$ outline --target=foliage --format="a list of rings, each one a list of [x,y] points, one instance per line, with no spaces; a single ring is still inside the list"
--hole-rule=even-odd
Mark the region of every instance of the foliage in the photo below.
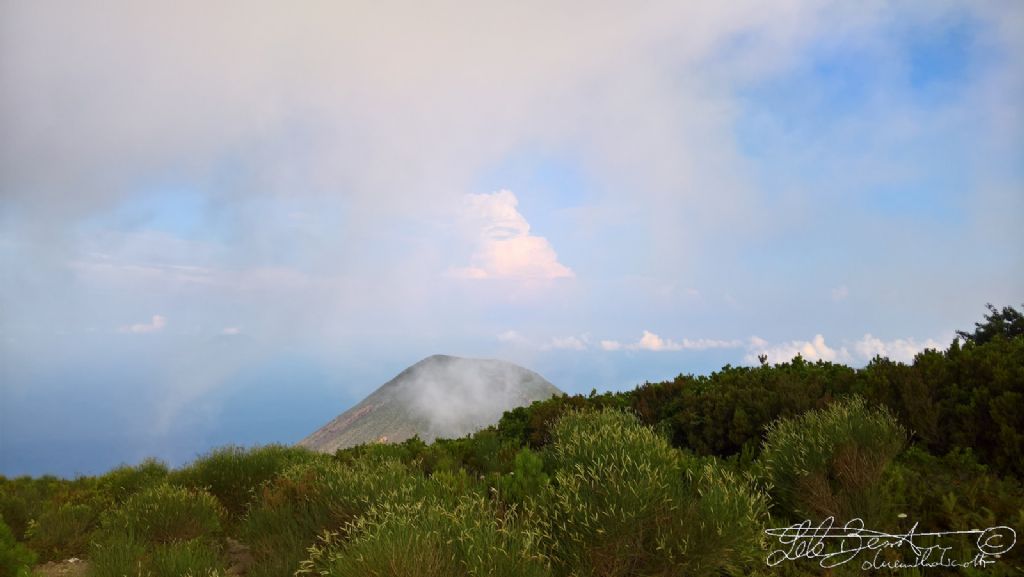
[[[0,514],[11,530],[0,530],[0,560],[25,559],[25,544],[44,561],[87,554],[97,577],[133,575],[214,577],[225,566],[224,539],[229,535],[250,547],[254,560],[249,577],[281,577],[299,570],[344,575],[610,575],[736,574],[763,570],[762,530],[769,509],[780,519],[859,516],[881,529],[918,523],[921,530],[950,531],[996,525],[1024,526],[1024,339],[1014,332],[1020,313],[990,306],[986,319],[963,344],[955,340],[945,351],[925,350],[907,364],[879,357],[861,369],[801,359],[756,367],[727,367],[705,376],[684,375],[624,392],[556,397],[505,413],[498,425],[459,439],[364,445],[325,456],[290,447],[222,448],[174,472],[156,460],[117,468],[100,477],[0,479]],[[1017,547],[991,570],[997,575],[1019,573],[1023,548]],[[781,574],[800,575],[807,568],[789,563]]]
[[[513,470],[506,475],[496,477],[496,489],[501,499],[510,504],[526,504],[532,500],[536,500],[547,495],[550,481],[549,475],[544,471],[544,462],[542,456],[533,451],[528,447],[523,447],[516,453],[513,464]]]
[[[94,546],[91,559],[93,577],[123,577],[127,575],[144,575],[148,577],[181,577],[187,575],[218,575],[223,565],[219,549],[213,542],[203,539],[144,544],[131,537],[126,537],[119,539],[105,541]]]
[[[233,520],[243,515],[257,488],[294,464],[316,460],[322,456],[303,448],[273,445],[248,449],[232,446],[217,449],[199,458],[187,467],[175,472],[171,477],[172,483],[196,489],[203,489],[215,496],[226,509]]]
[[[32,551],[16,540],[14,534],[0,516],[0,577],[29,577],[30,569],[35,562],[36,556]]]
[[[370,455],[351,461],[316,461],[292,466],[275,480],[261,488],[258,498],[244,520],[241,529],[243,540],[249,544],[256,563],[252,575],[274,576],[288,574],[296,570],[307,549],[324,529],[345,527],[369,508],[373,500],[397,499],[400,494],[413,492],[410,469],[400,462],[381,455]]]
[[[1024,314],[1009,306],[1004,307],[1000,310],[991,304],[985,305],[990,314],[984,315],[984,321],[975,323],[975,330],[971,333],[964,331],[956,331],[957,336],[967,341],[978,345],[987,343],[996,338],[1013,339],[1024,335]]]
[[[569,412],[555,424],[549,454],[556,471],[551,506],[547,512],[555,561],[564,573],[608,576],[642,574],[675,575],[712,572],[741,573],[759,557],[761,533],[767,509],[766,498],[747,483],[722,470],[712,459],[704,463],[685,456],[631,415],[608,409],[597,412]]]
[[[768,427],[760,463],[772,488],[772,494],[781,514],[792,517],[819,519],[831,516],[842,522],[858,516],[869,522],[884,520],[888,504],[877,489],[889,464],[905,445],[905,431],[887,410],[870,408],[860,396],[829,405],[826,409],[811,411],[796,418],[778,420]]]
[[[129,574],[144,574],[156,577],[182,576],[188,570],[207,573],[222,566],[219,541],[222,535],[222,520],[227,513],[216,498],[206,492],[163,484],[146,489],[126,499],[124,503],[103,515],[99,535],[91,550],[91,558],[96,577],[111,577]]]
[[[479,496],[462,496],[454,506],[435,499],[408,502],[382,501],[346,528],[347,539],[332,531],[323,535],[319,544],[311,549],[310,559],[304,562],[298,574],[331,575],[339,577],[406,575],[446,577],[450,576],[541,577],[551,574],[545,556],[538,550],[539,540],[515,510],[499,513],[488,500]]]
[[[33,521],[26,535],[28,544],[39,556],[42,561],[54,561],[82,555],[88,550],[92,534],[98,524],[99,510],[92,505],[79,503],[67,503],[49,507],[37,519]]]
[[[19,477],[12,480],[0,475],[0,515],[5,521],[16,539],[23,539],[31,521],[40,515],[60,488],[69,483],[52,476],[45,476],[35,479],[28,477]]]
[[[104,514],[101,523],[101,529],[105,535],[120,534],[131,536],[144,543],[167,543],[177,541],[186,541],[201,537],[216,537],[220,535],[224,509],[214,497],[205,492],[168,485],[160,485],[143,491],[129,498],[120,506]]]
[[[96,490],[114,504],[119,504],[139,492],[164,482],[169,474],[167,464],[154,459],[148,459],[136,466],[123,465],[112,470],[97,479]]]

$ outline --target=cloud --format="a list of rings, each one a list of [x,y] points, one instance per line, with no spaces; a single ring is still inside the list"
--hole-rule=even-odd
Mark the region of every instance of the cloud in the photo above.
[[[588,347],[585,337],[568,336],[566,337],[553,337],[546,348],[558,350],[574,350],[579,351],[586,350]]]
[[[118,330],[121,332],[140,334],[150,333],[162,331],[166,325],[166,318],[161,315],[154,315],[149,323],[142,323],[125,326],[123,326]]]
[[[753,336],[750,341],[749,353],[743,358],[747,363],[754,364],[758,362],[758,355],[767,355],[769,363],[779,363],[787,361],[799,355],[804,359],[812,361],[822,360],[832,362],[849,362],[852,358],[845,348],[835,349],[827,345],[823,335],[817,334],[809,341],[791,341],[770,346],[765,340]]]
[[[507,330],[496,335],[497,340],[502,343],[520,345],[528,345],[531,341],[517,331],[513,330]]]
[[[517,280],[538,279],[545,280],[574,277],[573,271],[559,262],[556,253],[546,238],[530,235],[530,225],[518,210],[518,199],[511,191],[503,190],[490,194],[473,194],[467,196],[463,215],[475,236],[475,249],[471,258],[471,266],[453,269],[452,274],[457,277],[467,279],[512,279]]]
[[[664,351],[700,350],[727,348],[739,348],[743,346],[743,342],[736,340],[692,339],[684,339],[678,342],[670,339],[665,339],[649,330],[644,330],[639,340],[633,343],[625,344],[618,341],[606,340],[601,341],[601,348],[606,351],[629,350],[643,350],[659,352]]]
[[[237,335],[241,334],[241,329],[238,327],[226,327],[222,329],[221,334],[226,335]]]
[[[751,337],[748,347],[748,353],[743,360],[750,364],[758,364],[758,355],[767,355],[769,363],[779,363],[788,361],[799,355],[807,360],[814,361],[821,360],[849,364],[864,365],[877,355],[901,362],[911,362],[916,354],[926,349],[943,349],[942,345],[934,339],[919,341],[909,338],[885,341],[869,334],[856,341],[850,346],[832,347],[827,344],[823,335],[819,334],[809,341],[796,341],[774,344],[758,337]]]
[[[869,333],[852,345],[860,360],[868,361],[877,356],[885,357],[895,361],[904,362],[911,362],[918,353],[926,349],[941,350],[945,347],[935,340],[929,339],[919,342],[913,339],[897,339],[885,341],[873,336]]]

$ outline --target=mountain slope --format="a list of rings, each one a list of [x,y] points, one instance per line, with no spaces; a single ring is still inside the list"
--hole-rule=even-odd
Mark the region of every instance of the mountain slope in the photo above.
[[[297,444],[326,453],[360,444],[380,441],[401,442],[416,435],[428,442],[440,437],[457,438],[496,423],[505,411],[559,394],[560,390],[536,373],[514,364],[497,360],[471,359],[440,355],[434,355],[412,365],[353,407],[343,413]]]

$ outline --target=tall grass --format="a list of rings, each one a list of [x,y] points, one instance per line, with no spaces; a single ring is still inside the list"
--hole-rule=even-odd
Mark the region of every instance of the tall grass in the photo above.
[[[96,491],[114,504],[118,504],[141,491],[163,483],[170,474],[167,465],[161,461],[154,459],[148,459],[135,466],[123,465],[114,469],[99,477],[96,481]]]
[[[295,464],[327,459],[326,457],[303,448],[278,445],[269,445],[249,449],[233,446],[219,448],[197,459],[189,465],[171,474],[170,479],[172,483],[195,489],[202,489],[215,496],[226,509],[230,520],[237,520],[243,515],[254,496],[257,488],[276,477],[285,470]]]
[[[324,529],[341,529],[362,514],[375,502],[409,497],[415,490],[415,480],[408,467],[395,460],[367,458],[344,463],[331,460],[317,460],[292,466],[272,482],[263,486],[240,527],[242,538],[250,547],[255,563],[250,573],[250,577],[277,577],[290,574],[297,569],[300,561],[306,558],[306,551]]]
[[[555,469],[552,497],[545,514],[550,523],[547,535],[557,566],[563,574],[604,576],[649,575],[682,575],[708,573],[742,573],[760,557],[761,532],[767,509],[766,498],[747,481],[723,470],[714,459],[697,460],[686,456],[670,446],[666,440],[631,415],[607,408],[598,412],[570,412],[553,425],[549,456]]]
[[[60,560],[75,556],[81,556],[88,550],[92,534],[98,523],[100,509],[94,501],[89,503],[75,503],[55,504],[47,508],[30,526],[26,533],[27,542],[32,549],[37,552],[43,561]]]
[[[103,514],[98,535],[91,552],[94,577],[120,577],[139,574],[154,577],[179,577],[189,570],[205,573],[219,569],[223,564],[221,560],[220,541],[225,510],[214,497],[205,492],[167,485],[160,485],[142,491],[130,497],[121,505]]]
[[[25,531],[25,537],[30,547],[37,552],[42,561],[60,560],[86,553],[103,511],[113,508],[139,492],[164,482],[169,472],[164,463],[150,459],[136,466],[120,466],[99,477],[82,477],[69,481],[57,481],[42,487],[50,493],[49,497],[36,512]]]
[[[886,408],[870,408],[862,397],[854,397],[834,403],[822,410],[813,410],[794,418],[778,420],[769,426],[759,462],[770,485],[780,514],[804,518],[809,517],[817,519],[832,516],[841,522],[857,516],[873,522],[890,521],[888,495],[878,489],[888,466],[906,444],[906,432]]]
[[[310,558],[302,564],[299,574],[330,575],[337,577],[381,577],[393,575],[414,575],[426,577],[472,576],[477,577],[543,577],[551,575],[548,559],[541,551],[539,538],[526,527],[514,509],[501,514],[490,501],[478,495],[461,497],[455,505],[433,498],[406,503],[387,501],[375,505],[364,515],[347,527],[344,534],[329,532],[322,536],[319,544],[311,548]]]

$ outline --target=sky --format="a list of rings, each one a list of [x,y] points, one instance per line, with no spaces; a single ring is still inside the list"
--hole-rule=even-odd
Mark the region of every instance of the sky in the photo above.
[[[569,393],[625,389],[679,375],[796,356],[862,366],[878,354],[908,363],[922,348],[941,348],[983,316],[985,303],[1019,306],[1024,300],[1024,4],[1017,2],[779,0],[768,2],[197,2],[2,0],[0,4],[0,474],[93,474],[152,455],[176,466],[219,444],[295,443],[419,359],[435,353],[508,360],[529,367]]]

